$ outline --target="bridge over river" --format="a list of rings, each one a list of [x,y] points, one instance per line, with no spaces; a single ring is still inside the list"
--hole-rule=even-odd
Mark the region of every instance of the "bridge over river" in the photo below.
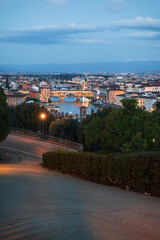
[[[82,98],[83,97],[95,97],[96,93],[95,95],[95,91],[89,90],[70,90],[66,89],[68,90],[51,90],[51,97],[57,97],[62,99],[68,97],[74,97],[78,99]]]

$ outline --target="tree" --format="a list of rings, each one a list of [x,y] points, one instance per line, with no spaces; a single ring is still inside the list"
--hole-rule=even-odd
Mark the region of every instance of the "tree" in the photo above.
[[[62,124],[62,120],[58,121],[60,120],[56,121],[53,121],[50,123],[49,130],[50,135],[52,135],[56,137],[63,138],[64,134],[64,128]]]
[[[85,135],[87,132],[86,133],[87,129],[86,127],[86,130],[84,130],[87,125],[92,122],[93,119],[97,117],[101,119],[103,119],[108,116],[113,109],[111,108],[104,108],[102,109],[98,109],[97,112],[94,112],[93,109],[90,115],[89,115],[84,119],[80,122],[78,130],[78,141],[84,145],[84,150],[87,147],[87,149],[90,148],[91,147],[92,149],[91,145],[89,148],[88,142],[86,147],[86,141],[85,143],[86,139]],[[88,129],[89,131],[89,126]],[[87,138],[89,141],[88,137]],[[94,134],[94,131],[93,132]]]
[[[99,151],[103,150],[104,153],[119,152],[132,152],[160,150],[160,111],[155,111],[151,113],[138,108],[137,103],[134,99],[126,99],[122,101],[123,105],[123,108],[114,110],[110,112],[105,116],[104,115],[94,116],[91,121],[89,121],[87,125],[85,125],[83,133],[85,139],[85,143],[90,151]]]
[[[6,87],[9,91],[10,86],[9,85],[8,76],[6,79]]]
[[[109,115],[105,120],[105,125],[103,137],[104,137],[104,142],[105,148],[103,149],[107,152],[125,152],[142,151],[146,150],[147,146],[146,140],[144,137],[144,125],[148,115],[147,116],[148,113],[143,110],[139,108],[138,108],[136,100],[132,99],[124,99],[123,101],[122,99],[123,108],[121,109],[116,110]]]
[[[126,114],[130,115],[134,115],[134,114],[137,110],[138,109],[137,104],[138,103],[136,99],[124,99],[122,100],[121,101],[123,106],[122,111]]]
[[[127,99],[129,100],[122,101],[123,105],[123,108],[118,110],[115,112],[110,114],[106,120],[105,119],[104,140],[105,148],[103,149],[107,152],[132,152],[145,151],[160,150],[159,142],[160,140],[160,113],[158,112],[153,113],[147,112],[137,107],[135,100],[131,99]]]
[[[84,129],[85,139],[85,144],[88,150],[91,151],[97,151],[101,149],[102,145],[101,141],[101,137],[103,129],[103,119],[97,116],[93,118],[89,124],[85,125]]]
[[[158,101],[154,104],[155,106],[157,111],[160,111],[160,101]]]
[[[52,121],[50,125],[49,130],[50,134],[56,137],[62,138],[77,142],[78,136],[78,127],[79,125],[78,120],[70,119],[63,119],[56,121]]]
[[[4,140],[7,136],[10,129],[11,123],[11,118],[9,110],[8,105],[6,102],[6,95],[4,93],[2,88],[0,86],[0,142]]]
[[[40,104],[34,103],[29,103],[31,104],[22,103],[24,104],[17,105],[17,106],[10,109],[12,116],[13,127],[16,128],[25,129],[36,132],[37,131],[38,131],[41,129],[42,121],[40,118],[40,114],[43,113],[47,114],[46,115],[45,124],[45,133],[48,133],[48,129],[51,121],[52,121],[55,119],[53,115],[43,106],[38,105]]]

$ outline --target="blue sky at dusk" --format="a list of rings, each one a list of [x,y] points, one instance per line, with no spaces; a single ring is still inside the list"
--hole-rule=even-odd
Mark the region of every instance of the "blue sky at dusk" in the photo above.
[[[160,0],[83,0],[79,1],[73,0],[0,0],[0,64],[31,64],[64,63],[84,63],[101,62],[124,61],[160,60]]]

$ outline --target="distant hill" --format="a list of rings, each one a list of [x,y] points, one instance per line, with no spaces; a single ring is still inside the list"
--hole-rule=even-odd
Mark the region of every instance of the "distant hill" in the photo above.
[[[0,67],[0,72],[6,73],[7,72],[18,73],[22,72],[31,73],[47,73],[51,72],[56,73],[77,73],[88,72],[92,73],[101,72],[114,73],[127,72],[125,73],[132,72],[142,73],[145,72],[160,72],[160,61],[137,61],[133,62],[116,62],[90,63],[70,64],[43,64],[23,65],[13,65],[1,64]]]

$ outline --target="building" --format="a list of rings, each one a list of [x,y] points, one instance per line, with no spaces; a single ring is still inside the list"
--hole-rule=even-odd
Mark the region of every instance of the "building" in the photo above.
[[[138,99],[137,97],[138,104],[137,104],[139,108],[145,109],[146,108],[145,105],[146,107],[145,101],[145,97],[139,97]]]
[[[7,97],[7,102],[9,106],[15,106],[20,104],[26,101],[26,99],[28,96],[29,95],[25,95],[18,93],[10,93],[6,95]]]
[[[87,115],[87,110],[88,108],[84,106],[81,106],[80,109],[80,120],[85,119]]]
[[[129,98],[137,100],[137,106],[140,108],[145,109],[145,97],[139,96],[132,96]]]
[[[15,80],[16,79],[11,79],[11,81],[10,85],[11,89],[16,90],[17,88],[17,84]]]
[[[51,92],[50,87],[46,86],[44,86],[40,88],[40,96],[39,97],[42,102],[48,102],[49,99],[51,95]]]
[[[145,92],[160,92],[160,84],[156,84],[158,85],[153,85],[151,86],[152,85],[145,86]]]
[[[39,85],[40,89],[42,87],[50,87],[50,86],[47,82],[43,81],[41,81]]]
[[[122,95],[116,95],[116,105],[122,106],[122,102],[121,101],[126,98],[125,94],[120,94]]]
[[[124,90],[113,88],[111,90],[110,88],[107,92],[107,100],[109,103],[116,104],[116,96],[119,95],[123,95],[124,94]]]
[[[145,97],[145,109],[150,112],[154,110],[154,105],[157,101],[157,98],[153,96],[149,96],[151,97]]]
[[[22,85],[22,89],[23,91],[27,91],[31,89],[31,86],[29,84],[23,83]]]
[[[54,103],[42,103],[42,106],[46,106],[44,107],[48,109],[47,110],[51,112],[55,111],[59,113],[60,109],[60,107],[55,105]]]
[[[30,97],[32,98],[39,99],[39,91],[35,91],[31,90],[30,93]]]

